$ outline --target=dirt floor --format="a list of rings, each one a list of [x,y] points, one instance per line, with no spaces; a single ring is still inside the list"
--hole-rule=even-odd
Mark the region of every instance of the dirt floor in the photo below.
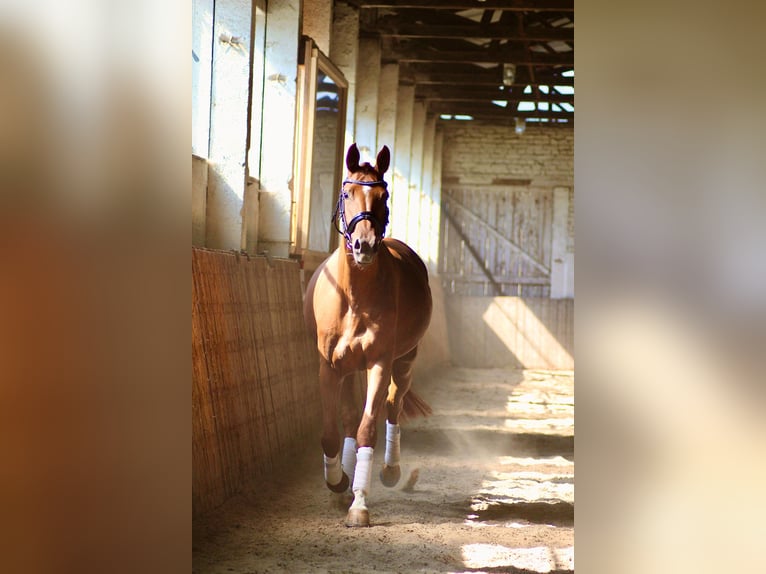
[[[571,372],[454,368],[414,383],[419,393],[433,406],[434,416],[408,422],[402,429],[402,481],[391,490],[381,485],[376,474],[382,463],[383,448],[376,449],[372,491],[368,499],[372,527],[352,530],[342,525],[351,496],[333,494],[324,487],[320,448],[311,449],[296,463],[294,474],[280,484],[265,484],[255,493],[229,501],[222,509],[193,523],[193,569],[194,573],[317,572],[508,572],[513,573],[574,572],[574,380]]]

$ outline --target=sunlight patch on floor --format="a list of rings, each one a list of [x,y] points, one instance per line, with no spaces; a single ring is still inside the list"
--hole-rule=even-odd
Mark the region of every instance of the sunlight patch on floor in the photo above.
[[[523,529],[529,529],[533,528],[536,529],[543,528],[552,529],[557,528],[557,526],[544,524],[545,525],[535,525],[525,521],[509,521],[501,525],[489,523],[478,520],[478,515],[472,514],[467,516],[463,524],[465,526],[478,529],[485,528],[496,528],[500,525],[504,528]]]
[[[559,529],[563,532],[573,532],[574,478],[574,462],[561,453],[554,456],[499,456],[496,467],[485,475],[479,488],[473,493],[464,525],[474,528],[496,528],[528,532],[523,535],[509,535],[510,544],[467,544],[462,547],[464,567],[473,571],[491,570],[495,571],[522,570],[531,574],[573,570],[574,554],[572,546],[560,548],[539,545],[530,547],[515,547],[517,541],[521,545],[538,537],[544,531]],[[525,371],[523,380],[503,397],[504,416],[498,417],[494,432],[506,437],[510,448],[539,449],[541,455],[545,449],[558,448],[566,449],[574,432],[574,373],[560,373]],[[490,420],[486,419],[478,424],[489,426]]]
[[[561,456],[542,458],[525,457],[501,456],[499,459],[499,463],[504,466],[514,465],[523,466],[530,466],[545,465],[550,466],[573,467],[573,463],[565,458]]]
[[[509,504],[520,501],[529,502],[574,502],[574,477],[570,474],[561,474],[555,475],[536,472],[522,473],[501,473],[493,472],[490,479],[483,482],[480,492],[474,497],[475,501],[480,500],[484,502],[488,500]]]
[[[540,547],[526,548],[509,548],[501,545],[476,543],[463,545],[462,550],[463,561],[466,568],[481,569],[515,568],[537,573],[546,573],[556,570],[573,570],[573,563],[574,551],[573,547],[559,548]]]
[[[574,423],[574,417],[568,418],[532,419],[506,419],[504,422],[504,428],[519,432],[533,432],[543,434],[555,433],[564,436],[571,436]]]

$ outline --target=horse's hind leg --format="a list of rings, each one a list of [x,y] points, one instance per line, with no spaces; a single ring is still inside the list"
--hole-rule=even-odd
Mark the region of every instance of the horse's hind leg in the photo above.
[[[392,369],[392,381],[389,386],[387,402],[386,445],[384,465],[380,473],[380,478],[384,486],[391,487],[395,486],[401,478],[400,455],[400,431],[399,418],[402,412],[404,397],[410,389],[412,377],[412,367],[417,354],[417,346],[413,350],[394,361]]]
[[[330,365],[324,360],[320,358],[320,392],[323,415],[323,430],[321,442],[324,454],[324,473],[327,487],[334,492],[341,493],[347,490],[349,483],[349,478],[343,471],[341,465],[341,458],[339,454],[340,446],[340,439],[337,420],[339,391],[341,387],[339,378]]]

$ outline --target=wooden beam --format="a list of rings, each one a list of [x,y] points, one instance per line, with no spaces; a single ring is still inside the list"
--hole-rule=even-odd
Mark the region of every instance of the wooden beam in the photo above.
[[[513,124],[501,118],[473,118],[470,122],[470,126],[501,126],[509,129],[513,129]],[[544,123],[527,124],[536,129],[547,130],[572,130],[574,127],[574,122],[546,122]],[[442,126],[454,126],[458,120],[449,120],[437,119],[437,125]]]
[[[510,128],[515,128],[515,118],[506,114],[505,115],[489,114],[477,114],[471,116],[471,125],[485,125],[500,126]],[[538,122],[527,119],[527,126],[531,127],[551,129],[572,129],[574,126],[574,118],[567,120],[559,119],[540,121]],[[442,119],[439,115],[436,120],[444,125],[447,121],[452,125],[463,120],[447,119]]]
[[[503,100],[513,103],[525,101],[536,101],[552,103],[565,103],[574,104],[574,94],[544,93],[538,91],[539,100],[534,93],[523,93],[523,87],[514,92],[502,91],[498,89],[477,89],[472,86],[450,86],[442,85],[437,87],[416,85],[416,97],[424,98],[431,101],[483,101],[488,103],[494,100]]]
[[[364,9],[375,8],[408,9],[459,10],[476,9],[511,11],[550,12],[574,12],[574,0],[568,0],[356,0],[355,4]]]
[[[542,67],[549,66],[574,66],[574,51],[553,54],[537,53],[533,56],[522,50],[507,51],[503,50],[460,50],[456,51],[434,50],[421,47],[415,48],[402,48],[395,50],[388,57],[401,63],[406,62],[481,63],[512,63],[518,66],[529,65]]]
[[[497,116],[529,118],[570,119],[574,118],[574,112],[534,111],[519,111],[511,107],[503,107],[490,104],[484,105],[473,103],[449,102],[429,102],[428,107],[429,112],[436,114],[467,115],[478,117]]]
[[[485,86],[498,86],[502,84],[499,70],[478,70],[474,72],[450,72],[426,71],[419,67],[416,71],[410,70],[410,76],[417,85],[447,85],[454,86],[458,85]],[[574,86],[574,77],[553,76],[539,73],[536,75],[537,83],[524,82],[524,85],[538,86],[542,85],[551,86],[555,85],[568,86]]]
[[[367,27],[362,31],[367,34],[372,34],[376,33],[382,36],[387,36],[405,38],[433,38],[456,39],[471,38],[504,39],[511,41],[532,41],[537,42],[560,41],[574,42],[574,28],[553,28],[533,27],[524,31],[524,38],[519,38],[516,31],[507,25],[493,24],[485,26],[481,25],[436,25],[415,23],[387,20]]]

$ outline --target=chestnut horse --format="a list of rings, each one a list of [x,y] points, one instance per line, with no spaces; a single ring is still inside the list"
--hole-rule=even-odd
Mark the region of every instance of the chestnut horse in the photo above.
[[[359,163],[360,155],[354,143],[347,152],[346,163],[349,173],[342,186],[333,218],[336,228],[343,237],[342,244],[317,268],[308,285],[304,305],[304,316],[307,327],[316,338],[320,359],[319,377],[323,417],[322,443],[326,484],[334,492],[343,493],[351,486],[353,499],[345,522],[347,526],[370,526],[366,501],[370,491],[372,459],[377,437],[376,422],[386,405],[386,457],[379,477],[385,486],[393,487],[400,479],[400,416],[430,415],[430,407],[410,390],[412,371],[418,344],[430,322],[432,302],[426,267],[416,253],[401,241],[384,237],[389,212],[387,205],[389,194],[383,176],[390,165],[390,151],[385,145],[378,154],[375,166]],[[367,393],[361,421],[354,403],[353,374],[360,370],[367,371]],[[344,435],[342,452],[338,424],[339,409]]]

